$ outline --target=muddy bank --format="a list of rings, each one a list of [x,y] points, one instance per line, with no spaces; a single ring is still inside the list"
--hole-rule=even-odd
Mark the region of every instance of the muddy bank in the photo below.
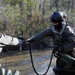
[[[16,54],[10,56],[6,55],[4,57],[0,57],[0,63],[3,65],[1,66],[7,69],[8,68],[12,70],[15,70],[16,69],[20,71],[20,75],[36,75],[33,70],[31,63],[29,52],[28,50],[27,52],[25,51],[21,52],[19,52]],[[34,63],[36,68],[39,73],[44,73],[44,72],[47,68],[51,54],[51,50],[47,49],[49,50],[41,50],[37,51],[39,50],[33,51],[33,55]],[[54,75],[52,71],[52,69],[55,65],[55,60],[57,59],[53,58],[52,64],[50,69],[47,75]]]

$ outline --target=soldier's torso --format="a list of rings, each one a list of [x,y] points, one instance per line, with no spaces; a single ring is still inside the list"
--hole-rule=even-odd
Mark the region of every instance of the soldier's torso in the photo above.
[[[61,46],[67,44],[68,41],[67,40],[66,30],[65,32],[66,28],[65,26],[62,32],[54,32],[52,29],[52,33],[53,35],[52,36],[54,45],[57,46]]]
[[[52,35],[54,46],[58,46],[61,47],[67,45],[69,42],[69,38],[70,36],[67,36],[67,34],[70,35],[68,30],[66,29],[68,29],[66,25],[64,29],[61,34],[59,31],[58,33],[53,31],[52,32],[53,35]],[[70,51],[66,52],[63,52],[70,55],[74,54],[74,49],[73,47]],[[71,38],[72,38],[73,37],[71,37]]]
[[[52,39],[53,37],[53,42],[55,46],[61,46],[67,44],[68,40],[67,42],[67,37],[65,32],[61,33],[63,34],[53,33]]]

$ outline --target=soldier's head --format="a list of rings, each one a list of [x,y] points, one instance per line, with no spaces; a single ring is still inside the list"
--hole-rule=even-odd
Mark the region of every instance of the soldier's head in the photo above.
[[[67,16],[64,12],[54,12],[51,17],[51,22],[55,23],[56,22],[64,22]]]
[[[51,21],[56,29],[60,29],[62,26],[62,22],[65,22],[65,20],[67,16],[64,12],[54,12],[51,17]]]

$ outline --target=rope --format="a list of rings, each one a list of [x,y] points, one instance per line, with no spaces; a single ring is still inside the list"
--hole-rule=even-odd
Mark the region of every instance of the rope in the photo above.
[[[52,60],[54,52],[53,50],[52,53],[48,66],[48,67],[45,73],[41,74],[40,74],[36,71],[33,61],[32,53],[31,48],[30,42],[29,44],[30,56],[32,65],[34,72],[38,75],[46,75],[49,70],[49,69],[51,65]]]

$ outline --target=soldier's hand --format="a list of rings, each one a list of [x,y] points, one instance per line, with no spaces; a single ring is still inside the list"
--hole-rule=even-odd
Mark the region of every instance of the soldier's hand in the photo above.
[[[31,38],[26,39],[26,43],[28,44],[32,42],[33,42],[33,37],[29,37]]]

